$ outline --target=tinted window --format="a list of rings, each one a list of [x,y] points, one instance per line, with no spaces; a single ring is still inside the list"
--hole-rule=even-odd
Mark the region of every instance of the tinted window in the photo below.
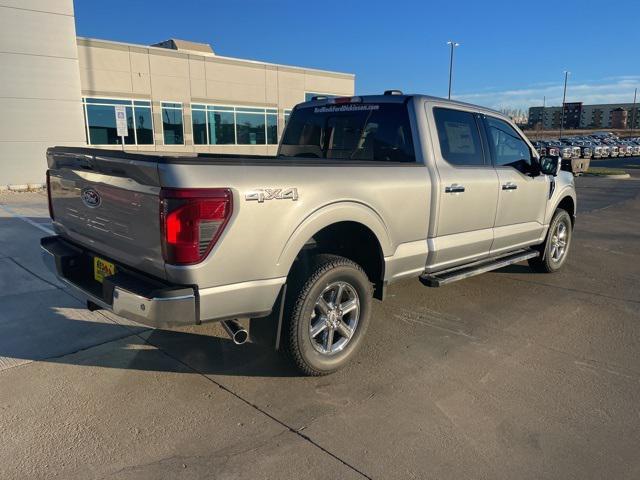
[[[99,145],[116,144],[120,141],[117,136],[115,115],[113,106],[91,105],[87,105],[86,109],[89,138],[89,144]]]
[[[235,144],[235,136],[234,115],[233,111],[229,112],[208,111],[209,138],[210,144]]]
[[[89,135],[89,144],[99,145],[122,144],[122,138],[117,135],[115,112],[114,106],[108,105],[100,105],[88,104],[86,109],[87,113],[87,120]],[[135,137],[133,125],[134,120],[132,107],[125,107],[128,131],[124,139],[125,144],[135,144]]]
[[[524,173],[528,172],[531,165],[531,153],[527,144],[513,128],[507,122],[491,117],[486,117],[486,122],[490,146],[494,160],[495,166],[508,166],[513,167]]]
[[[206,119],[206,110],[198,110],[192,109],[193,138],[194,144],[199,145],[207,144]]]
[[[164,136],[164,144],[169,145],[184,144],[183,129],[182,108],[180,104],[172,103],[162,103],[162,116]]]
[[[484,165],[484,157],[477,124],[473,114],[468,112],[442,108],[434,108],[434,114],[442,156],[448,163],[461,166],[478,165]]]
[[[151,113],[151,105],[150,101],[138,100],[107,99],[99,98],[86,98],[82,100],[86,105],[86,126],[88,134],[88,143],[95,145],[113,145],[122,143],[122,138],[117,135],[115,106],[124,105],[128,130],[124,138],[124,144],[153,144],[153,133]]]
[[[278,144],[278,125],[277,127],[278,119],[277,112],[276,114],[266,114],[267,124],[267,144]]]
[[[237,143],[240,144],[266,144],[265,129],[265,117],[264,113],[260,114],[248,113],[242,113],[238,112],[236,115]]]
[[[151,110],[150,107],[135,106],[134,110],[137,144],[154,144]]]
[[[315,107],[297,108],[291,113],[279,153],[284,156],[299,156],[317,158],[369,161],[415,162],[415,156],[406,104],[371,104],[353,103],[351,104],[329,104]]]

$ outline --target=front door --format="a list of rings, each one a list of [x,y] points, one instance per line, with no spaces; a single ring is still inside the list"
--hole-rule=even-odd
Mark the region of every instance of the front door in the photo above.
[[[439,185],[437,213],[433,234],[429,240],[428,271],[434,271],[473,261],[488,256],[493,240],[493,228],[498,197],[498,178],[495,170],[491,164],[481,133],[481,119],[478,114],[462,109],[433,106],[431,123],[437,127],[432,132],[435,162],[439,178]]]
[[[549,190],[549,178],[534,171],[532,163],[533,152],[517,131],[507,122],[495,117],[484,116],[489,145],[500,186],[494,232],[494,240],[491,249],[492,255],[537,243],[543,233],[543,225]]]

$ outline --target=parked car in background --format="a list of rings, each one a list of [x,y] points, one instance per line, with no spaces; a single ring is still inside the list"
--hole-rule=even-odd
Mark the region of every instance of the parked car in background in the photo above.
[[[636,145],[632,142],[631,141],[626,139],[623,139],[619,141],[624,145],[625,151],[626,156],[633,156],[635,153],[635,149]]]
[[[563,159],[562,164],[563,169],[570,171],[575,175],[579,175],[585,172],[589,166],[591,155],[591,148],[582,146],[580,141],[572,138],[564,138],[559,141],[564,145],[565,145],[571,148],[571,159]],[[582,155],[584,151],[587,155]]]
[[[593,150],[591,142],[590,142],[579,137],[569,139],[571,145],[575,147],[580,147],[580,157],[584,159],[590,159],[593,155]]]
[[[542,141],[538,140],[536,140],[531,142],[534,147],[538,153],[541,157],[546,156],[547,156],[547,148],[546,144]]]
[[[572,156],[573,152],[572,147],[564,144],[557,140],[549,140],[545,142],[547,143],[547,148],[551,147],[555,147],[558,151],[559,155],[558,156],[563,160],[570,160]]]
[[[585,139],[584,141],[586,146],[587,144],[590,148],[592,153],[592,158],[597,159],[603,158],[603,147],[595,142],[589,139]]]

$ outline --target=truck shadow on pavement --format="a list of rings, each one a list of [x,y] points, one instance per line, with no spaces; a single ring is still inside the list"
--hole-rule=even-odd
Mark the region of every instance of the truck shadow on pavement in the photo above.
[[[34,315],[31,319],[21,318],[7,320],[0,314],[0,370],[29,361],[130,370],[180,372],[192,371],[207,375],[251,376],[262,377],[287,377],[299,375],[273,347],[248,342],[243,345],[235,345],[231,340],[208,334],[169,330],[155,330],[142,327],[116,324],[106,319],[94,321],[70,317],[81,311],[83,317],[87,317],[81,308],[73,309],[51,306],[45,315],[39,308],[40,315]],[[58,312],[63,310],[68,316]]]

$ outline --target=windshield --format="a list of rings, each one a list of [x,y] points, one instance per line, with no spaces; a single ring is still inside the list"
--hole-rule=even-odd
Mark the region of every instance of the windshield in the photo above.
[[[349,103],[337,105],[332,104],[294,109],[284,134],[279,151],[280,156],[336,159],[343,160],[401,162],[415,162],[415,156],[406,104],[386,103],[377,104],[369,103]]]

